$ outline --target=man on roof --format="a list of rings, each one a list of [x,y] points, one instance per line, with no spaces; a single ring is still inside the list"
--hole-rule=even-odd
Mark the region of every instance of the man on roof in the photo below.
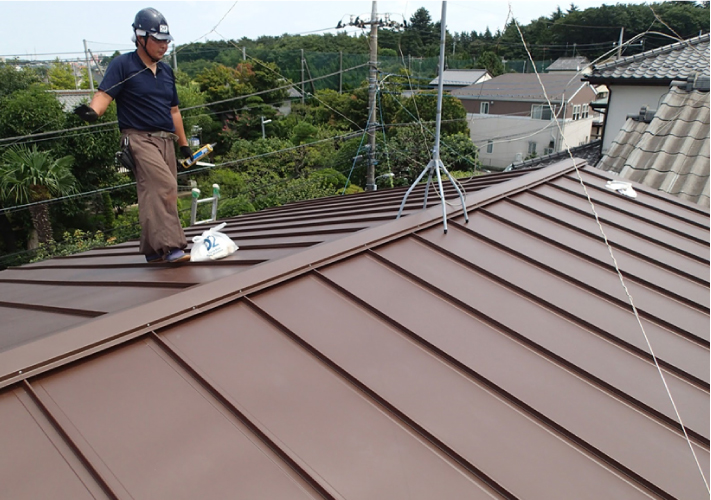
[[[83,104],[75,109],[75,113],[87,122],[94,122],[104,113],[112,100],[116,100],[121,142],[133,158],[141,226],[140,251],[148,262],[179,262],[189,260],[190,256],[183,251],[187,244],[177,211],[177,164],[174,143],[176,139],[182,156],[192,159],[192,154],[184,129],[173,72],[169,65],[161,61],[172,38],[166,18],[152,7],[138,11],[132,24],[136,51],[118,56],[109,65],[103,80],[89,105]]]

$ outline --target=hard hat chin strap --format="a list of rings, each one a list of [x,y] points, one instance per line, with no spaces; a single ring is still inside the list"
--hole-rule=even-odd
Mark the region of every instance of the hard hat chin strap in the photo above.
[[[156,59],[152,56],[151,55],[147,49],[147,42],[149,35],[147,32],[144,36],[140,36],[137,34],[135,34],[139,45],[143,47],[144,51],[149,58],[155,63],[159,62],[161,58],[157,59]],[[143,40],[143,44],[139,43],[142,38]]]

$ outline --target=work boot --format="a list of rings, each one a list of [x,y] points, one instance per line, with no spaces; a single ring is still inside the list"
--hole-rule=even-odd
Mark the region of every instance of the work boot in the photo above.
[[[159,254],[155,253],[156,254],[146,255],[145,258],[146,262],[149,263],[158,263],[163,261],[163,257]]]
[[[163,256],[163,262],[174,263],[181,262],[190,260],[190,255],[185,253],[182,249],[176,249],[171,250]]]

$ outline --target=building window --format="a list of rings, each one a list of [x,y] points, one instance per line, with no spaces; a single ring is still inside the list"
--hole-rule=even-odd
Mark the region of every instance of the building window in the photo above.
[[[581,111],[581,105],[574,105],[573,107],[573,111],[572,120],[578,120],[580,119]]]
[[[481,102],[480,105],[480,114],[489,114],[489,102]]]
[[[528,142],[528,154],[529,156],[537,154],[536,153],[537,142]]]
[[[587,104],[583,104],[582,107],[582,116],[581,116],[583,119],[588,118],[589,114],[589,105]]]
[[[486,152],[489,154],[493,153],[493,141],[491,140],[490,139],[487,143]]]
[[[551,140],[547,148],[544,148],[544,155],[546,155],[553,154],[555,150],[555,141],[553,140]]]
[[[547,105],[532,105],[531,116],[533,119],[546,120],[551,120],[552,118],[551,108]]]

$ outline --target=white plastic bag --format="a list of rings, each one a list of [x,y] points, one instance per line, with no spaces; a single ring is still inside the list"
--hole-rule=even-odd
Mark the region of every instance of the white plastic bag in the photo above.
[[[637,197],[637,192],[633,188],[630,182],[628,182],[617,180],[608,180],[606,184],[606,188],[615,191],[628,197],[635,198]]]
[[[226,225],[226,223],[222,223],[204,232],[199,236],[194,236],[192,240],[194,244],[191,250],[190,259],[191,262],[197,262],[221,259],[230,255],[237,251],[239,247],[226,235],[220,232]]]

